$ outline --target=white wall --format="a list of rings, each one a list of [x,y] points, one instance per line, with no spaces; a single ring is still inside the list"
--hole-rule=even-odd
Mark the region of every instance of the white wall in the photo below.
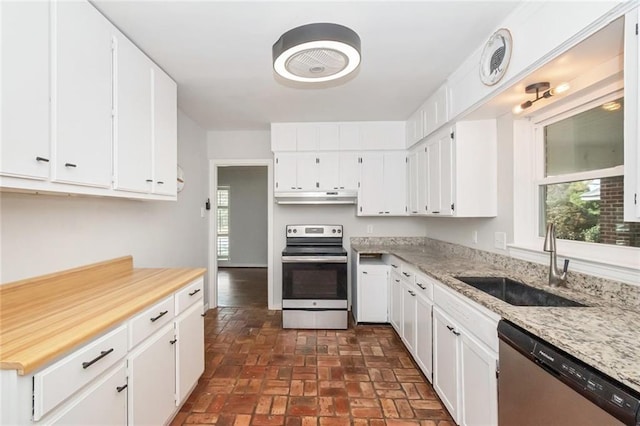
[[[513,242],[513,160],[514,138],[512,114],[510,112],[498,118],[497,123],[497,155],[498,171],[497,216],[493,218],[425,218],[426,226],[426,236],[436,239],[479,249],[508,255],[507,251],[499,249],[494,246],[494,232],[507,232],[507,242]],[[478,235],[478,244],[473,244],[472,234],[475,230]]]
[[[249,267],[267,267],[267,237],[268,233],[267,206],[268,201],[267,180],[267,166],[232,166],[230,167],[218,167],[218,186],[230,186],[229,261],[219,261],[218,266]]]
[[[105,198],[56,196],[6,193],[0,194],[1,283],[5,283],[74,267],[125,255],[133,255],[134,267],[206,267],[208,218],[201,218],[200,210],[208,196],[208,163],[206,157],[206,132],[180,111],[178,117],[178,161],[184,170],[186,183],[176,202],[166,201],[139,201]]]
[[[270,146],[270,131],[209,131],[207,135],[207,143],[208,159],[272,159],[273,157]]]

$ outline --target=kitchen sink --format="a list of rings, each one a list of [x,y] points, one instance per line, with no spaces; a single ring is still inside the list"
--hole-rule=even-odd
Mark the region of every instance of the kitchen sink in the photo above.
[[[455,278],[507,303],[517,306],[534,306],[557,307],[585,307],[586,305],[573,301],[537,288],[532,287],[506,277],[455,277]]]

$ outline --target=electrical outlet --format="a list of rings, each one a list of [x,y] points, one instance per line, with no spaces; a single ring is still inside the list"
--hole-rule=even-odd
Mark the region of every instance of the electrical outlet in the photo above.
[[[367,225],[367,231],[366,229],[367,234],[372,234],[373,232],[373,225]]]
[[[478,242],[478,234],[477,230],[474,230],[472,233],[472,242],[475,244],[479,243]]]
[[[495,232],[494,235],[494,246],[499,249],[504,250],[506,250],[506,233],[504,232]]]

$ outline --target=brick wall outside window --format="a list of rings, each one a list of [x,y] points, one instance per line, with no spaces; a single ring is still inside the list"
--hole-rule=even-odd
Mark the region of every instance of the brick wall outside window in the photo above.
[[[636,222],[624,222],[623,217],[623,176],[615,176],[617,177],[602,178],[600,184],[600,243],[640,247],[640,223]]]

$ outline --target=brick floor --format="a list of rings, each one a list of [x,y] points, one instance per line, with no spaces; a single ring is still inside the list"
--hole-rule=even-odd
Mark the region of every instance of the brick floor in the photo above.
[[[451,426],[455,424],[430,386],[390,326],[352,326],[347,330],[285,330],[281,328],[281,312],[253,307],[211,309],[205,318],[205,371],[196,388],[173,421],[171,425],[280,425],[319,426],[342,425],[396,426],[407,425]]]

